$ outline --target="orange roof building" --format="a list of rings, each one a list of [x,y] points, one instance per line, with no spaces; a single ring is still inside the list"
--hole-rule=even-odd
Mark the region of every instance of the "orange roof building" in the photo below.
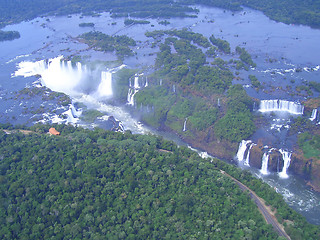
[[[53,135],[60,135],[60,131],[59,133],[55,128],[50,128],[49,131],[50,134]]]

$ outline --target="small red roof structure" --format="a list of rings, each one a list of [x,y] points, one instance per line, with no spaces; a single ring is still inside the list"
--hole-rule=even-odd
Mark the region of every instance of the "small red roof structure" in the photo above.
[[[55,128],[50,128],[49,131],[50,134],[53,135],[60,135],[60,131],[59,133]]]

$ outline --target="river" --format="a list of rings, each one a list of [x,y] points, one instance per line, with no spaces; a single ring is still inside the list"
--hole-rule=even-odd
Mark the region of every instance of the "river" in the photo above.
[[[35,63],[43,60],[54,59],[60,56],[80,55],[89,62],[100,62],[101,67],[98,71],[112,71],[108,68],[103,66],[107,61],[116,61],[116,56],[111,53],[96,52],[74,38],[83,33],[95,30],[111,35],[126,35],[135,39],[138,43],[134,50],[137,55],[125,59],[124,64],[129,68],[147,68],[153,65],[158,48],[152,48],[152,39],[145,37],[145,31],[176,29],[186,28],[209,37],[213,34],[230,42],[233,53],[237,45],[243,47],[252,55],[257,67],[248,71],[239,71],[239,79],[233,82],[244,85],[249,95],[258,99],[285,99],[295,101],[302,101],[307,96],[292,94],[289,85],[293,89],[306,81],[319,81],[320,47],[317,40],[320,39],[320,31],[304,26],[287,25],[270,20],[260,12],[245,8],[242,12],[233,13],[216,8],[197,6],[200,10],[197,18],[172,18],[169,25],[165,26],[159,24],[160,19],[148,19],[150,24],[142,25],[124,26],[124,18],[112,19],[109,13],[102,13],[100,17],[96,17],[76,15],[61,17],[38,18],[30,21],[8,26],[4,30],[14,30],[20,32],[21,38],[13,41],[0,43],[0,123],[8,122],[16,124],[32,124],[37,121],[45,121],[50,122],[62,113],[68,111],[69,106],[62,106],[52,100],[44,100],[42,96],[35,95],[30,97],[18,96],[18,92],[27,86],[31,88],[39,84],[37,77],[14,76],[20,62]],[[300,180],[289,174],[289,179],[280,179],[276,173],[263,176],[256,169],[251,169],[257,177],[261,177],[283,195],[287,203],[293,208],[305,216],[310,223],[320,224],[320,195],[307,188]],[[127,106],[113,105],[106,99],[98,98],[88,90],[76,88],[78,92],[64,92],[70,95],[74,102],[81,102],[90,108],[97,109],[105,113],[105,117],[100,118],[100,126],[104,122],[106,128],[108,116],[113,116],[122,122],[125,129],[129,129],[135,133],[142,133],[153,132],[128,114]],[[254,73],[264,86],[264,91],[257,92],[251,85],[247,76]],[[270,126],[255,133],[254,139],[266,133],[276,138],[280,137],[270,132]],[[96,26],[82,28],[77,25],[84,22],[93,22]],[[52,86],[52,90],[64,91],[57,84]],[[228,60],[233,55],[219,57]],[[97,74],[92,71],[89,78],[93,78]],[[69,79],[67,83],[74,84],[74,79]],[[91,82],[87,79],[83,84],[87,85]],[[291,145],[285,141],[284,145]],[[319,95],[314,93],[314,98]]]

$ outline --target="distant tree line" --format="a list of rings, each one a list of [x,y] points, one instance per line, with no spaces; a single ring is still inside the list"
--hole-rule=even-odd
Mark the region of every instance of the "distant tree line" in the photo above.
[[[48,0],[32,0],[28,1],[10,0],[0,1],[0,26],[18,22],[35,18],[39,16],[48,15],[66,15],[76,13],[82,13],[85,15],[96,15],[96,12],[111,11],[113,17],[129,17],[127,16],[144,18],[146,17],[159,18],[182,17],[196,17],[198,10],[189,4],[202,4],[208,6],[217,7],[233,11],[238,11],[242,10],[242,6],[250,7],[264,12],[269,17],[277,21],[288,23],[309,25],[316,28],[320,28],[320,2],[311,0],[300,1],[286,0],[279,1],[277,0],[240,0],[236,1],[232,0],[187,0],[183,1],[165,0],[160,0],[156,1],[152,0],[131,0],[123,1],[111,0],[107,1],[101,0],[71,0],[67,1],[61,0],[52,1]]]

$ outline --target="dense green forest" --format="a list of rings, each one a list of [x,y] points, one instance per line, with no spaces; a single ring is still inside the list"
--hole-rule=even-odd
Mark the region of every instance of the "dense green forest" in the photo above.
[[[186,0],[182,1],[164,0],[145,0],[141,1],[135,0],[122,0],[124,1],[110,0],[106,1],[102,0],[58,0],[54,1],[44,0],[4,0],[0,2],[0,27],[8,24],[32,19],[39,16],[48,15],[66,15],[76,13],[81,13],[85,15],[92,15],[97,16],[95,12],[110,11],[114,17],[126,17],[130,14],[131,17],[150,17],[154,18],[187,17],[196,17],[198,10],[194,7],[188,6],[191,4],[201,4],[209,6],[218,7],[234,11],[242,10],[241,5],[263,11],[266,15],[275,20],[287,23],[302,24],[317,28],[320,27],[320,0],[306,0],[302,1],[292,0],[234,0]]]
[[[289,220],[286,229],[293,239],[319,239],[319,228],[308,223],[284,203],[282,197],[261,181],[254,178],[248,173],[215,159],[211,162],[201,158],[194,152],[185,147],[178,147],[172,142],[151,135],[133,135],[129,132],[117,133],[99,129],[89,130],[63,125],[54,125],[61,135],[51,136],[47,134],[50,125],[35,125],[24,132],[16,131],[9,125],[2,125],[8,132],[0,131],[0,151],[1,155],[0,170],[0,216],[0,234],[2,239],[149,239],[277,239],[278,237],[266,223],[247,193],[242,192],[234,182],[220,172],[218,168],[222,169],[250,186],[261,196],[265,197],[268,203],[278,208],[279,220]]]

